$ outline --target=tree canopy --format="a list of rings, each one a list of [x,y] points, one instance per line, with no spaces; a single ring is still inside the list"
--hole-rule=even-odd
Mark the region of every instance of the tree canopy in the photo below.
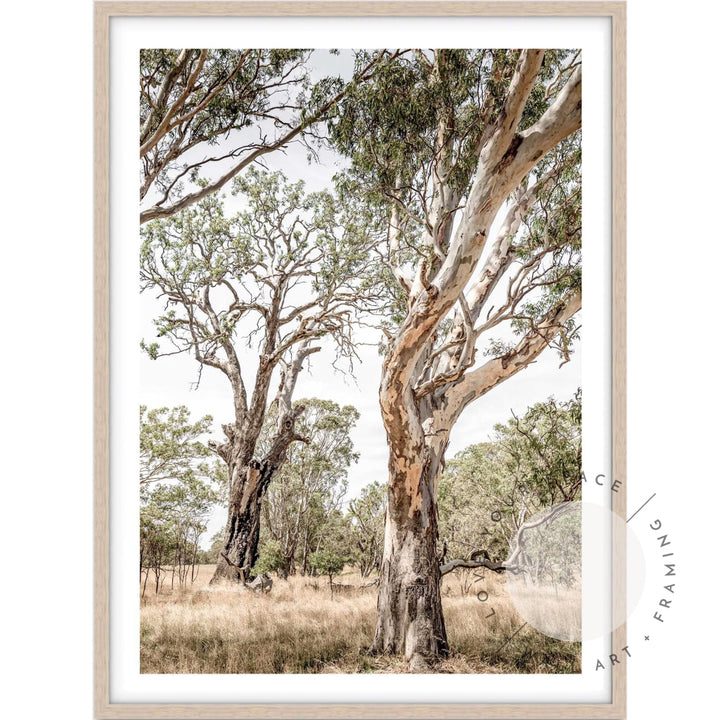
[[[326,336],[333,338],[338,354],[353,358],[352,332],[357,314],[379,309],[384,301],[381,290],[370,281],[375,238],[366,234],[364,217],[344,212],[329,192],[305,193],[303,182],[289,183],[283,174],[250,170],[235,183],[235,191],[241,194],[248,208],[228,217],[221,197],[213,195],[168,220],[151,222],[143,228],[141,259],[141,289],[157,291],[167,300],[167,309],[156,321],[158,338],[168,342],[164,350],[158,342],[142,344],[151,357],[190,351],[201,365],[214,367],[227,374],[236,390],[236,418],[241,418],[248,409],[245,376],[237,349],[239,335],[259,349],[268,368],[290,369],[292,359],[315,351],[308,343]]]
[[[143,49],[140,53],[140,101],[141,223],[172,215],[219,190],[230,180],[269,153],[286,148],[292,141],[302,141],[313,151],[309,144],[319,132],[318,123],[332,115],[343,98],[348,84],[338,76],[312,77],[311,51],[299,49]],[[350,83],[361,83],[372,76],[377,57],[358,67]]]
[[[384,220],[386,231],[383,257],[397,313],[387,317],[388,349],[404,349],[403,334],[422,322],[422,343],[417,343],[409,363],[404,359],[395,364],[397,372],[412,373],[412,389],[418,399],[432,394],[439,401],[441,396],[459,412],[473,399],[487,391],[489,378],[513,374],[547,345],[555,345],[567,361],[577,329],[572,316],[579,305],[581,270],[581,201],[579,107],[580,70],[579,53],[572,51],[448,50],[414,50],[381,59],[371,80],[350,90],[341,114],[330,123],[333,145],[352,160],[351,168],[338,179],[341,196],[360,193]],[[487,241],[496,214],[505,215],[491,247]],[[476,367],[481,357],[498,358],[502,362]],[[359,53],[358,62],[368,62],[373,53]],[[510,341],[511,332],[522,340]]]

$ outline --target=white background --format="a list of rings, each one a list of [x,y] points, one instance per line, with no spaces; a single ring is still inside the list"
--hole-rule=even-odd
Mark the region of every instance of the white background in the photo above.
[[[92,7],[87,1],[56,3],[37,1],[4,9],[0,44],[2,76],[2,233],[0,258],[3,328],[0,357],[2,470],[3,626],[0,681],[5,689],[3,707],[9,717],[91,718],[92,673],[92,507],[91,502],[92,430]],[[715,543],[719,494],[716,460],[718,387],[715,292],[720,238],[716,227],[717,133],[716,33],[720,18],[710,2],[631,0],[629,12],[629,193],[628,256],[629,386],[628,403],[630,508],[657,491],[651,514],[662,518],[676,546],[678,569],[676,601],[653,637],[653,649],[629,661],[629,720],[716,717],[717,649]]]

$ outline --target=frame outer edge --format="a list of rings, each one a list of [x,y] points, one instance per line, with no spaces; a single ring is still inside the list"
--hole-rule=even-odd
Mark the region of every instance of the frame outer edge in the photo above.
[[[109,454],[109,176],[109,22],[111,11],[108,3],[99,3],[94,6],[94,142],[93,146],[94,164],[94,380],[93,388],[95,457],[94,462],[94,496],[93,500],[95,516],[94,559],[94,583],[95,597],[94,620],[94,709],[96,717],[107,717],[109,702]]]
[[[627,91],[626,68],[627,31],[625,3],[620,3],[613,13],[612,82],[612,324],[612,479],[622,481],[623,491],[615,494],[612,508],[623,521],[627,516],[627,487],[626,464],[627,442],[626,405],[627,386],[626,373],[626,289],[627,285],[626,270],[626,186],[626,95]],[[613,652],[620,652],[627,644],[627,567],[626,526],[623,522],[622,529],[613,540],[613,617],[623,618],[623,622],[613,633]],[[619,713],[618,717],[625,718],[627,714],[627,663],[614,667],[612,680],[613,708]]]
[[[110,597],[109,578],[109,359],[109,317],[110,297],[109,274],[109,166],[110,17],[147,16],[167,17],[228,15],[243,16],[455,16],[474,15],[497,16],[609,16],[612,20],[612,408],[613,478],[626,482],[626,120],[626,2],[618,2],[398,2],[147,2],[105,1],[94,3],[94,488],[95,535],[94,540],[94,716],[98,718],[278,718],[516,718],[605,718],[619,720],[626,717],[626,664],[613,668],[611,704],[532,704],[526,711],[522,705],[504,704],[250,704],[110,703],[109,622]],[[613,539],[613,587],[622,591],[613,595],[613,613],[625,614],[625,534]],[[624,518],[626,514],[626,491],[615,496],[614,510]],[[613,643],[626,643],[626,627],[623,623],[613,634]]]
[[[94,4],[111,16],[156,16],[165,17],[192,16],[199,17],[225,15],[230,16],[348,16],[463,16],[474,15],[497,16],[615,16],[624,12],[625,2],[585,0],[506,0],[467,0],[441,0],[434,2],[411,0],[365,1],[340,0],[333,2],[322,0],[309,0],[301,2],[240,0],[236,2],[229,0],[188,1],[140,0],[136,2],[124,0],[103,0]]]

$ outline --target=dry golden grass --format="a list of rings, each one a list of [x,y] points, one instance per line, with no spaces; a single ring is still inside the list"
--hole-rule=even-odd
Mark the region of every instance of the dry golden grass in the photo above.
[[[375,622],[376,588],[337,593],[331,601],[327,578],[292,577],[287,581],[275,579],[270,595],[260,595],[241,589],[216,589],[207,585],[214,567],[204,566],[191,590],[162,591],[157,597],[149,591],[141,602],[141,673],[319,673],[406,672],[403,659],[367,656],[366,651],[372,639]],[[475,595],[462,595],[458,578],[446,577],[443,584],[443,605],[452,655],[436,667],[437,672],[466,673],[571,673],[580,671],[580,643],[567,643],[544,636],[527,625],[507,642],[525,621],[518,616],[504,588],[504,579],[489,573],[480,587],[488,592],[488,599],[481,603]],[[344,584],[358,586],[362,583],[357,573],[347,573],[337,579]]]

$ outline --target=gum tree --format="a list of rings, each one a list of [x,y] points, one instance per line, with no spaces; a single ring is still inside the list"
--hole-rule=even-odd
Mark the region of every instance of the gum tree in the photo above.
[[[353,332],[359,313],[381,303],[374,287],[364,279],[372,262],[371,239],[361,213],[343,215],[328,192],[305,194],[302,183],[289,184],[280,173],[268,174],[252,170],[235,184],[248,206],[233,217],[226,216],[222,200],[214,194],[167,220],[151,222],[144,227],[141,260],[142,290],[157,292],[166,307],[156,322],[158,342],[142,344],[152,358],[189,352],[202,368],[210,367],[226,375],[235,415],[222,427],[226,440],[210,444],[228,467],[229,503],[224,542],[213,580],[244,580],[257,559],[262,502],[268,486],[284,463],[291,443],[308,441],[295,426],[305,406],[291,402],[298,377],[309,357],[323,346],[334,345],[336,357],[351,360],[355,354]],[[260,441],[269,404],[274,403],[277,421],[273,432]],[[248,367],[248,358],[257,356],[257,367]]]
[[[405,654],[411,669],[421,671],[449,650],[441,603],[438,552],[437,485],[452,427],[470,404],[529,365],[550,345],[556,346],[567,360],[576,327],[573,317],[580,307],[580,179],[581,67],[578,53],[534,50],[418,50],[381,62],[372,80],[354,90],[332,132],[336,147],[353,161],[344,183],[347,194],[362,194],[387,225],[387,243],[382,257],[393,279],[397,308],[396,321],[386,327],[387,341],[380,386],[380,404],[389,446],[388,508],[373,651]]]

